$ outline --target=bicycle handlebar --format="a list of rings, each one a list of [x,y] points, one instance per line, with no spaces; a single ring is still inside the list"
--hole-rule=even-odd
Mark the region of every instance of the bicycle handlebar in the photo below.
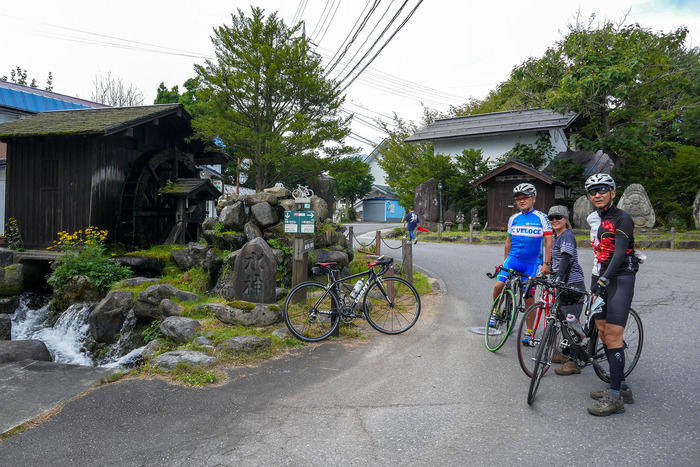
[[[510,274],[517,275],[523,277],[529,278],[531,277],[527,275],[519,272],[513,269],[507,269],[502,266],[504,265],[500,265],[495,268],[495,269],[494,273],[486,273],[486,276],[492,279],[496,278],[498,275],[499,271],[505,271],[509,273]]]

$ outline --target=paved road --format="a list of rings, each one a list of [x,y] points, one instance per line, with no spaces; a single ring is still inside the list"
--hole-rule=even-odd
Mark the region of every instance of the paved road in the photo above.
[[[172,386],[158,380],[128,380],[103,387],[67,404],[52,420],[0,444],[0,465],[510,465],[528,463],[558,465],[682,465],[695,463],[700,456],[698,425],[698,323],[696,293],[681,278],[699,277],[700,252],[651,251],[639,277],[634,305],[645,324],[644,353],[630,380],[637,400],[624,414],[599,419],[586,414],[589,389],[601,386],[591,369],[569,378],[547,374],[533,406],[526,405],[527,379],[518,366],[514,341],[493,355],[484,349],[483,336],[468,331],[475,326],[483,326],[492,283],[484,276],[502,255],[502,247],[420,243],[413,248],[416,264],[440,277],[444,293],[424,298],[424,312],[415,328],[400,336],[373,335],[371,340],[346,344],[328,343],[310,346],[255,368],[231,369],[227,385],[199,390]]]

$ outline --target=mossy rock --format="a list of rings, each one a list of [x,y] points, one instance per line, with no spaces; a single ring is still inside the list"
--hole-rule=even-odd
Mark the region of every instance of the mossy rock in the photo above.
[[[233,308],[235,308],[246,311],[250,311],[254,310],[256,306],[253,303],[245,301],[238,300],[236,301],[227,302],[227,305]]]

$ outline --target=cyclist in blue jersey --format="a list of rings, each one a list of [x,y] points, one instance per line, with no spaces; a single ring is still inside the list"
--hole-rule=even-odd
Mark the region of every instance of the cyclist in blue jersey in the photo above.
[[[513,196],[520,212],[511,216],[508,222],[508,228],[505,246],[503,269],[513,269],[529,276],[536,276],[539,269],[542,265],[541,274],[548,274],[551,263],[551,249],[553,241],[552,230],[546,215],[542,212],[534,209],[537,192],[535,187],[529,183],[523,183],[516,186],[513,191]],[[493,296],[494,302],[504,288],[507,272],[500,271],[493,289]],[[531,326],[529,322],[523,342],[527,345],[532,334]],[[534,304],[534,297],[525,300],[526,308]]]

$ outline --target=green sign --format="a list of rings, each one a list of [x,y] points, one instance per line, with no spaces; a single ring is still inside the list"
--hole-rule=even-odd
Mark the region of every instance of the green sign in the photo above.
[[[315,211],[285,211],[284,216],[284,229],[285,233],[307,233],[311,234],[315,233]]]

